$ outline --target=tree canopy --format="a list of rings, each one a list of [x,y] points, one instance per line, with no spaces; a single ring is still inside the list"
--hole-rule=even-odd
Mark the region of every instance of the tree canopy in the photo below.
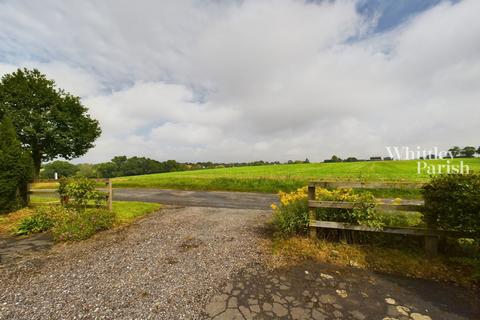
[[[52,160],[58,157],[70,159],[83,155],[94,146],[93,142],[100,136],[101,132],[98,121],[91,118],[87,113],[88,109],[80,103],[80,98],[72,95],[61,89],[56,88],[55,82],[48,79],[36,69],[18,69],[17,71],[3,76],[0,83],[0,117],[6,113],[11,119],[15,127],[17,135],[23,146],[31,150],[36,175],[38,176],[42,162]]]

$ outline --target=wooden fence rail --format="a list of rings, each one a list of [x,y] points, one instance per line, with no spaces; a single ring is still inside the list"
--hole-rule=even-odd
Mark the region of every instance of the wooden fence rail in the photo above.
[[[399,182],[385,181],[381,182],[369,181],[361,182],[363,181],[313,181],[308,184],[309,187],[335,188],[341,188],[364,189],[420,189],[424,183],[418,182]]]
[[[387,227],[380,229],[364,226],[346,223],[329,221],[316,221],[315,208],[322,208],[353,209],[361,204],[353,202],[329,201],[319,201],[315,200],[315,193],[316,187],[331,188],[395,188],[400,189],[409,187],[418,189],[421,184],[415,183],[383,183],[339,182],[315,181],[308,184],[308,203],[310,219],[309,227],[311,238],[317,238],[317,228],[369,232],[377,232],[381,233],[420,236],[424,237],[424,247],[427,255],[432,256],[437,255],[439,238],[448,236],[453,237],[470,237],[475,236],[471,233],[456,231],[439,230],[432,228],[417,228]],[[407,200],[399,201],[392,199],[380,199],[376,207],[384,210],[401,211],[421,211],[423,207],[423,202],[415,200]]]
[[[30,195],[35,194],[54,194],[58,195],[59,201],[62,202],[62,200],[59,194],[57,189],[44,189],[38,188],[36,189],[31,186],[34,184],[41,183],[45,183],[60,182],[57,180],[46,179],[44,180],[36,180],[29,183],[27,187],[28,189],[27,193],[28,195],[28,205],[33,205],[30,198]],[[111,211],[113,208],[113,196],[112,179],[91,179],[97,182],[101,182],[106,184],[104,188],[96,188],[96,190],[102,191],[106,193],[106,208]],[[48,205],[54,202],[46,202],[44,203],[38,203],[34,205]]]

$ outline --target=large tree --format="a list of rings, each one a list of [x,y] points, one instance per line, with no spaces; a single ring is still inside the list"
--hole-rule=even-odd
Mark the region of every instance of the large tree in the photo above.
[[[52,160],[58,157],[70,159],[83,155],[94,146],[93,142],[100,136],[101,132],[98,121],[91,118],[87,113],[88,109],[82,105],[79,98],[57,88],[54,81],[47,78],[37,70],[19,69],[17,71],[3,76],[0,83],[0,117],[6,113],[12,120],[18,136],[24,147],[28,147],[31,151],[34,164],[35,175],[38,176],[42,162]]]

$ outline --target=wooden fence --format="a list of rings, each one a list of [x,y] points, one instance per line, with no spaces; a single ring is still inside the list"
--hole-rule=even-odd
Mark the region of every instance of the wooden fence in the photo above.
[[[385,188],[404,189],[419,188],[423,185],[419,183],[404,183],[374,182],[370,183],[366,182],[341,182],[315,181],[308,184],[308,201],[310,220],[310,238],[317,238],[317,228],[330,229],[375,232],[416,236],[420,236],[424,237],[424,247],[428,256],[435,256],[438,252],[438,245],[440,237],[472,237],[471,233],[466,232],[439,230],[431,227],[423,228],[387,227],[380,229],[364,226],[340,222],[324,221],[316,221],[315,208],[329,208],[352,209],[359,203],[351,202],[327,201],[319,201],[315,200],[315,193],[316,187],[329,188],[345,188],[368,189],[381,189]],[[403,211],[420,211],[423,207],[423,201],[409,200],[396,201],[393,199],[380,199],[376,207],[384,210]]]
[[[35,180],[28,184],[28,193],[27,191],[28,197],[28,205],[48,205],[53,203],[57,203],[57,201],[52,202],[32,203],[29,196],[36,194],[54,194],[58,195],[58,199],[61,203],[62,201],[57,189],[53,189],[51,188],[47,189],[39,188],[34,188],[33,185],[39,183],[58,183],[58,180],[43,179],[41,180]],[[97,188],[97,190],[102,191],[106,193],[105,197],[106,199],[106,208],[111,211],[113,207],[113,192],[112,183],[111,179],[91,179],[105,184],[105,188]]]

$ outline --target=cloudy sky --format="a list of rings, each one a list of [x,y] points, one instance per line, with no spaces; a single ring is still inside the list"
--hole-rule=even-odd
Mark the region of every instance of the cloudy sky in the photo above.
[[[92,115],[100,121],[103,133],[93,149],[77,162],[100,162],[121,154],[147,156],[160,160],[175,159],[182,161],[230,161],[308,159],[318,162],[333,155],[362,157],[386,154],[386,146],[448,147],[452,145],[479,145],[480,117],[480,1],[403,0],[315,1],[275,0],[230,1],[208,0],[122,1],[0,0],[0,75],[22,67],[37,68],[57,82],[58,86],[80,96]]]

